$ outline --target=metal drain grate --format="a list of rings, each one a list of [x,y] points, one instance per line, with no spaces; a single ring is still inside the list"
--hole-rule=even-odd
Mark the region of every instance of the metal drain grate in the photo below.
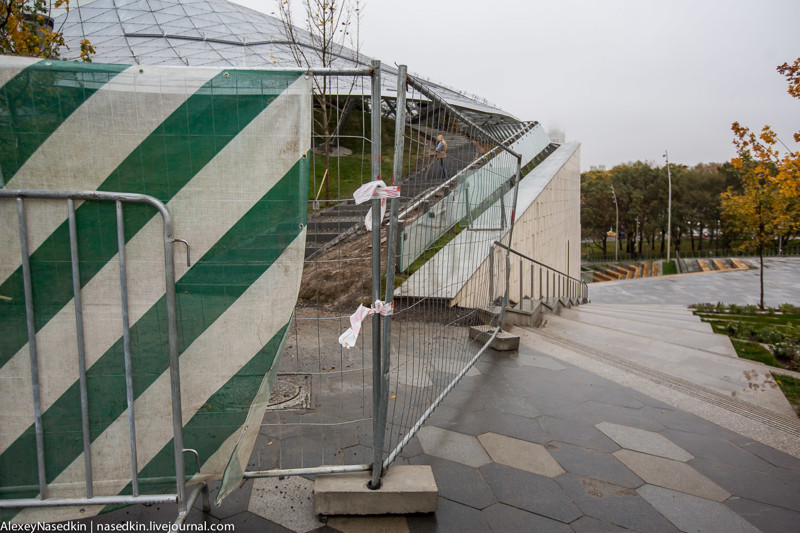
[[[273,390],[270,396],[267,410],[311,410],[311,375],[283,374],[278,374]]]

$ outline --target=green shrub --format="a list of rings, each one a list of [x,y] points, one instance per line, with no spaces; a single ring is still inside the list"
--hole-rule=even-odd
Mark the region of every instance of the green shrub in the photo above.
[[[800,313],[800,307],[788,303],[784,303],[779,305],[778,309],[782,312],[780,313],[789,314]]]

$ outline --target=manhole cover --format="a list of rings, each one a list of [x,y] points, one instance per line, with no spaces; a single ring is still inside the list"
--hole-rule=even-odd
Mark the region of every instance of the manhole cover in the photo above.
[[[267,409],[279,410],[288,409],[309,409],[311,404],[310,398],[311,392],[311,375],[282,375],[278,374],[274,387],[269,399]]]

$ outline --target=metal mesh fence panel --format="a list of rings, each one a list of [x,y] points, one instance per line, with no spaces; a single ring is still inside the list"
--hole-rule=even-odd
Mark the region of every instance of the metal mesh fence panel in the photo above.
[[[505,269],[505,254],[490,254],[494,241],[507,238],[513,219],[514,189],[519,170],[518,158],[491,135],[441,100],[429,89],[410,77],[412,90],[408,93],[406,106],[408,113],[404,133],[405,144],[397,243],[397,255],[388,376],[388,403],[384,449],[389,464],[440,401],[467,371],[487,345],[499,322],[506,287],[495,287],[498,272]],[[484,333],[474,339],[476,331]]]

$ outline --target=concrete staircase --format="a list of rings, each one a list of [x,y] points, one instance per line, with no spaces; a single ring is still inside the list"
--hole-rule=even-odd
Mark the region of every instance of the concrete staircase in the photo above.
[[[633,264],[621,266],[613,266],[598,270],[593,273],[592,278],[592,282],[614,281],[624,279],[633,279],[658,276],[660,271],[660,262],[646,262],[638,264]]]
[[[578,298],[561,297],[537,300],[533,300],[525,297],[522,302],[511,305],[506,309],[501,327],[505,329],[515,326],[534,327],[539,327],[546,315],[557,315],[564,309],[568,309],[586,303]],[[482,309],[480,315],[485,324],[496,324],[500,314],[500,306],[492,306]]]
[[[354,200],[349,199],[332,207],[326,208],[309,215],[305,257],[309,258],[320,250],[326,250],[343,238],[356,232],[363,224],[364,218],[370,207],[369,203],[355,205]],[[476,147],[467,136],[427,129],[420,132],[421,136],[431,139],[431,144],[439,133],[446,134],[448,142],[448,157],[446,161],[447,176],[452,177],[473,162],[480,155]],[[400,209],[425,192],[438,186],[445,181],[435,161],[431,162],[403,179],[400,201]]]
[[[771,366],[739,358],[728,337],[713,333],[709,324],[703,322],[683,306],[670,305],[604,304],[592,303],[575,308],[563,309],[559,315],[547,315],[535,332],[545,341],[625,371],[722,407],[788,427],[800,437],[800,422],[770,374]]]

